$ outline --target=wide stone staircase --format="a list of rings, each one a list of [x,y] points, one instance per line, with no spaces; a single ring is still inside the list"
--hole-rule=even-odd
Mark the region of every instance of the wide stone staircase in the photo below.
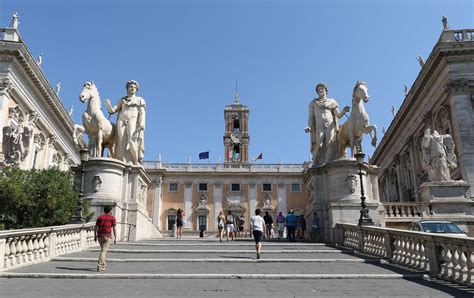
[[[216,297],[224,295],[228,297],[257,296],[288,297],[337,296],[459,296],[472,297],[473,293],[467,289],[454,287],[434,280],[430,280],[422,273],[391,265],[378,258],[361,255],[348,248],[303,242],[291,243],[281,240],[264,241],[261,260],[256,260],[255,245],[252,239],[238,239],[234,241],[220,243],[217,238],[191,238],[177,239],[167,238],[130,243],[124,242],[111,245],[107,258],[106,272],[96,272],[99,247],[95,246],[83,251],[59,256],[49,261],[0,272],[0,297],[48,296],[61,297],[89,296],[116,297],[148,296],[153,297],[175,296]]]

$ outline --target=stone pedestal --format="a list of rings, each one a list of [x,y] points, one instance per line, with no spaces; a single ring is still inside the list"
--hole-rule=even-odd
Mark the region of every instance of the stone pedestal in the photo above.
[[[337,223],[346,223],[357,224],[360,217],[361,203],[361,193],[359,173],[359,167],[354,159],[344,158],[319,166],[314,166],[308,170],[310,187],[310,201],[307,214],[312,214],[317,211],[319,219],[320,232],[319,239],[325,242],[336,242],[338,232],[334,230]],[[384,226],[383,210],[380,206],[379,199],[379,194],[377,181],[378,167],[366,164],[362,165],[363,181],[367,207],[370,216],[376,226]]]
[[[441,216],[468,215],[472,215],[474,202],[470,198],[470,187],[468,183],[461,181],[450,181],[426,182],[420,185],[420,196],[423,203],[429,203],[433,214],[438,217]]]
[[[161,237],[158,229],[154,226],[146,208],[147,194],[148,187],[151,187],[151,179],[141,165],[133,166],[111,158],[91,158],[86,164],[85,169],[84,192],[95,214],[94,220],[99,215],[103,213],[103,206],[114,206],[113,212],[117,220],[117,231],[119,240],[128,241]]]

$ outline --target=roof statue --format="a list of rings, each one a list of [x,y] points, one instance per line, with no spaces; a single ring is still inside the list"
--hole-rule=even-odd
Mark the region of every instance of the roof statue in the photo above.
[[[444,30],[450,29],[449,28],[448,20],[446,16],[442,16],[443,31]]]
[[[418,55],[417,60],[419,63],[420,67],[423,67],[425,63],[423,58],[420,56],[419,57]]]
[[[18,19],[18,14],[16,11],[14,14],[13,12],[11,23],[11,28],[16,29],[18,29],[19,22]]]

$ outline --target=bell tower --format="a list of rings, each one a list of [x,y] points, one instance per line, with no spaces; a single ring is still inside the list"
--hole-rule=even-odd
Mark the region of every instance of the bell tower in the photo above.
[[[248,107],[240,104],[237,91],[236,91],[233,104],[226,106],[224,111],[225,127],[225,133],[223,138],[225,150],[225,163],[248,163],[248,150],[249,142],[248,125],[249,111]]]

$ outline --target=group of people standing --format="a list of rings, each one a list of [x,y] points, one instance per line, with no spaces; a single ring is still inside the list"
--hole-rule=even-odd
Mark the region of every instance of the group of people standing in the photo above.
[[[302,216],[296,217],[293,210],[290,210],[286,217],[280,211],[276,219],[276,226],[278,234],[278,239],[283,239],[284,235],[285,227],[287,230],[287,238],[290,242],[294,242],[297,238],[299,239],[303,239],[305,234],[306,228],[306,219]],[[265,222],[265,232],[263,237],[267,239],[275,238],[274,230],[275,230],[274,220],[267,210],[263,218]]]
[[[227,242],[229,241],[229,237],[233,242],[235,239],[235,237],[243,236],[244,231],[245,219],[242,215],[238,216],[234,216],[229,209],[227,215],[225,215],[224,211],[220,211],[220,212],[217,218],[218,228],[218,233],[220,242],[223,242],[224,231],[226,236]]]

